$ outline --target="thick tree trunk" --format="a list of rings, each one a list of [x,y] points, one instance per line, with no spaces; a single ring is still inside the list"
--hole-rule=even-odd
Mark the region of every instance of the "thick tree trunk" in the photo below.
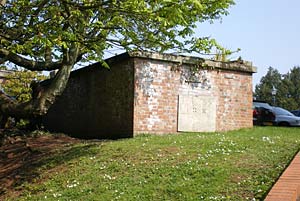
[[[50,107],[55,101],[57,97],[61,95],[65,88],[68,82],[71,70],[73,66],[70,66],[66,65],[61,68],[57,73],[55,77],[51,80],[50,84],[45,86],[41,86],[41,90],[37,92],[41,93],[36,97],[36,101],[32,100],[34,101],[34,108],[33,115],[36,116],[40,116],[45,115]]]
[[[64,49],[63,54],[63,59],[58,62],[34,62],[20,56],[12,53],[4,49],[0,49],[0,59],[2,53],[2,57],[16,64],[20,64],[23,68],[38,70],[49,70],[58,69],[58,71],[54,78],[49,80],[49,84],[45,84],[39,85],[33,91],[33,97],[31,101],[24,103],[19,103],[15,100],[7,96],[4,92],[0,92],[0,120],[9,117],[13,117],[17,119],[23,118],[28,119],[38,118],[40,116],[45,115],[51,106],[55,101],[63,92],[68,82],[71,70],[77,61],[78,63],[79,50],[79,46],[75,43],[71,43],[68,49]]]
[[[69,79],[70,73],[73,66],[71,65],[64,65],[59,70],[54,78],[50,80],[50,85],[39,85],[38,89],[36,89],[35,94],[32,100],[28,102],[24,103],[19,103],[15,100],[4,93],[0,91],[0,119],[3,118],[3,119],[9,116],[19,119],[20,118],[30,119],[39,117],[40,116],[45,115],[50,107],[55,101],[63,92],[66,86]]]

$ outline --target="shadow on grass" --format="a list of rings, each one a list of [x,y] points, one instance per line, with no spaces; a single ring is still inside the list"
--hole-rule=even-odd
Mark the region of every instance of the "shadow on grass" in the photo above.
[[[7,194],[11,194],[17,196],[22,189],[23,184],[37,181],[43,171],[55,168],[76,158],[93,154],[97,151],[92,147],[98,146],[99,143],[94,143],[84,144],[82,141],[65,136],[59,136],[47,135],[47,136],[15,138],[9,140],[0,147],[0,199]]]

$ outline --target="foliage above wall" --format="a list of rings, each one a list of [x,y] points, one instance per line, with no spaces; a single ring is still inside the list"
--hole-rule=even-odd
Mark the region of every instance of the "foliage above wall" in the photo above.
[[[198,22],[212,22],[228,14],[228,8],[234,4],[234,0],[220,0],[216,1],[206,0],[188,0],[184,1],[170,0],[143,1],[137,0],[80,0],[43,0],[39,1],[33,0],[8,0],[0,2],[0,64],[6,62],[12,63],[32,71],[45,71],[59,70],[55,77],[47,87],[39,91],[40,96],[20,105],[16,102],[8,104],[3,94],[0,94],[1,114],[22,117],[35,117],[46,114],[49,108],[62,93],[67,85],[70,73],[76,63],[97,60],[102,61],[105,50],[117,49],[128,50],[146,50],[163,52],[171,49],[177,52],[188,52],[209,53],[213,48],[222,49],[215,39],[204,37],[198,38],[194,37],[194,29]]]

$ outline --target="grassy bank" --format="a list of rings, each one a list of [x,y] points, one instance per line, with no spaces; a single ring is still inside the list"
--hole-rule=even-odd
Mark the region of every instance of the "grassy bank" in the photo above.
[[[300,128],[259,127],[252,129],[248,129],[224,133],[185,133],[177,135],[167,135],[159,136],[147,135],[139,136],[133,139],[126,139],[115,141],[89,142],[75,145],[72,149],[73,158],[67,159],[67,151],[49,159],[47,166],[41,167],[42,174],[31,184],[23,184],[24,193],[16,200],[145,200],[255,200],[261,200],[296,153],[300,147]]]

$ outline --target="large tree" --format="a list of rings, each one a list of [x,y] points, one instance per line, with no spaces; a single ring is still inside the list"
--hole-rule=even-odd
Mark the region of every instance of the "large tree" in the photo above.
[[[272,67],[269,67],[267,72],[266,75],[261,78],[260,83],[255,86],[255,90],[254,97],[258,100],[262,100],[272,104],[274,103],[274,99],[273,98],[277,101],[277,97],[279,96],[279,92],[278,89],[281,84],[281,75],[278,70]],[[274,89],[277,90],[276,96],[275,97],[273,97],[272,92]]]
[[[279,104],[280,106],[290,110],[293,110],[300,109],[300,79],[299,81],[300,75],[300,67],[293,67],[288,73],[283,75],[282,83],[281,86],[280,90],[282,91],[282,95],[283,96],[279,97]]]
[[[214,47],[219,47],[215,40],[207,37],[199,38],[193,37],[197,22],[212,21],[219,19],[224,15],[228,14],[228,8],[235,3],[231,0],[110,0],[0,0],[0,63],[9,62],[32,71],[47,71],[58,70],[56,75],[47,86],[40,86],[36,96],[30,101],[21,104],[8,98],[1,92],[0,97],[0,114],[5,115],[10,115],[21,118],[30,118],[45,114],[49,108],[66,87],[71,70],[77,62],[95,61],[103,59],[104,51],[111,48],[121,48],[128,51],[133,50],[163,51],[170,50],[190,52],[194,51],[207,53]]]
[[[271,67],[269,67],[267,74],[261,78],[260,83],[255,87],[255,91],[254,95],[257,99],[266,101],[273,104],[275,99],[275,105],[290,110],[300,109],[300,79],[299,81],[300,73],[300,67],[295,67],[291,69],[288,73],[281,75],[278,70]],[[272,94],[273,86],[276,90],[275,98]]]

